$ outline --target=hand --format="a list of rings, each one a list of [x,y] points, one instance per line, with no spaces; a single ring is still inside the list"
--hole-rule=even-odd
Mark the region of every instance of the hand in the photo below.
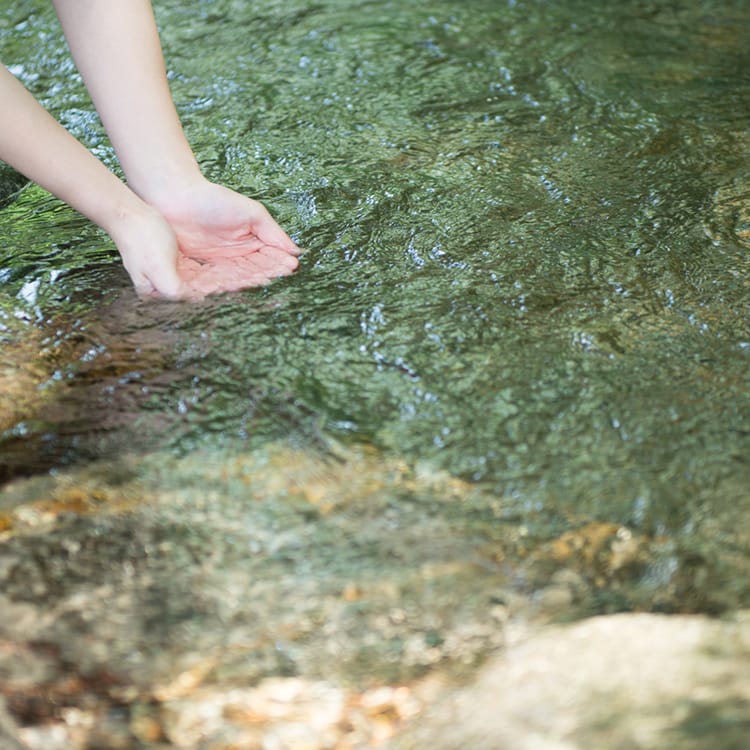
[[[144,205],[136,210],[123,212],[117,216],[117,222],[107,228],[118,248],[125,268],[129,274],[138,295],[144,298],[185,299],[204,296],[193,290],[187,279],[188,275],[179,270],[180,258],[177,240],[173,231],[164,218],[156,211]]]
[[[290,274],[297,268],[299,249],[273,219],[261,204],[223,187],[202,181],[178,196],[173,196],[160,212],[148,207],[143,214],[128,215],[112,233],[137,293],[144,298],[185,299],[198,300],[208,295],[264,285],[274,278]]]
[[[262,204],[224,187],[202,180],[163,201],[153,203],[169,224],[175,236],[179,250],[177,266],[181,278],[196,295],[203,295],[264,285],[275,278],[293,273],[298,265],[297,257],[301,251],[275,221]]]

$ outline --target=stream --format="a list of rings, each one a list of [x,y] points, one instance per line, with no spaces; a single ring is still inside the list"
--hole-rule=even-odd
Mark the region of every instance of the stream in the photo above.
[[[50,195],[0,164],[0,729],[28,748],[365,748],[382,746],[433,702],[434,684],[465,685],[509,642],[509,632],[631,613],[727,621],[750,609],[750,12],[745,0],[566,0],[429,0],[269,0],[155,1],[173,97],[205,175],[262,201],[305,251],[296,274],[259,289],[177,304],[138,301],[108,236]],[[118,164],[71,60],[50,3],[21,0],[0,8],[0,58],[60,121],[116,172]],[[719,750],[738,748],[747,728],[748,685],[737,707],[689,725]],[[750,635],[736,653],[738,670],[750,660]],[[308,746],[280,725],[307,727]],[[296,705],[279,720],[269,705]]]

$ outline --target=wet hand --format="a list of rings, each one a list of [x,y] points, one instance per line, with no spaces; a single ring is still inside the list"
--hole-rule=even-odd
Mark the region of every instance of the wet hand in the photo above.
[[[204,182],[173,198],[158,211],[151,208],[122,222],[122,229],[112,233],[137,293],[144,298],[183,300],[199,300],[208,295],[265,285],[275,278],[291,274],[297,267],[300,250],[260,203],[218,185]]]
[[[181,262],[176,236],[169,225],[157,211],[144,206],[143,210],[124,211],[109,229],[111,235],[119,251],[125,268],[129,275],[137,293],[141,298],[186,299],[198,296],[189,285],[186,274],[180,272],[178,267]]]
[[[175,235],[179,247],[178,268],[181,278],[195,291],[203,295],[264,285],[273,279],[293,273],[297,269],[300,250],[287,234],[282,230],[262,204],[221,186],[206,181],[202,181],[154,206],[162,213]]]

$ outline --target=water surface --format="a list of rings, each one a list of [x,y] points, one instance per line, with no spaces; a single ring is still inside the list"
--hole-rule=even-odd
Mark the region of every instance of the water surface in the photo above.
[[[613,524],[657,545],[613,594],[608,579],[579,605],[587,612],[635,608],[719,612],[750,605],[750,323],[749,10],[745,2],[576,1],[364,2],[285,0],[266,2],[156,2],[174,98],[207,175],[263,200],[306,251],[298,274],[270,286],[187,306],[138,303],[107,236],[35,186],[25,187],[0,213],[0,332],[4,360],[33,381],[29,403],[4,418],[0,440],[2,481],[143,455],[146,475],[163,458],[207,465],[206,492],[236,456],[259,455],[281,441],[297,452],[330,457],[348,449],[375,451],[386,475],[393,460],[453,476],[484,498],[448,513],[466,548],[478,550],[501,533],[521,533],[529,550],[588,524]],[[26,0],[0,11],[0,56],[48,108],[115,170],[116,161],[71,63],[49,4]],[[551,570],[547,564],[516,583],[527,592],[544,585]],[[333,570],[335,560],[317,558],[316,577]],[[245,497],[231,484],[226,501],[240,508]],[[181,468],[159,478],[179,488]],[[493,555],[477,552],[484,565],[496,565]]]

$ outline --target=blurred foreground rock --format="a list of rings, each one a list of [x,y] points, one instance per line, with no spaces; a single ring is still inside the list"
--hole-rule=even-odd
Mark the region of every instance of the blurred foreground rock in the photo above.
[[[746,615],[724,622],[697,616],[664,616],[644,614],[624,614],[589,619],[573,625],[545,627],[534,633],[525,633],[488,663],[470,684],[444,697],[422,713],[416,726],[393,742],[391,750],[459,750],[466,747],[472,750],[591,750],[622,748],[637,750],[739,750],[748,746],[750,735],[750,618]]]
[[[106,718],[82,709],[67,709],[59,721],[14,730],[7,714],[0,712],[0,749],[63,750],[99,748],[172,748],[224,750],[346,750],[377,748],[392,750],[504,750],[598,750],[602,748],[631,748],[635,750],[742,750],[750,733],[750,618],[741,615],[728,622],[701,617],[628,614],[593,618],[573,625],[523,629],[512,634],[512,641],[462,687],[450,687],[449,681],[437,673],[408,685],[383,686],[360,693],[332,683],[292,678],[270,678],[251,688],[198,687],[199,675],[185,674],[152,696],[158,707],[144,705],[126,721],[113,710]]]

